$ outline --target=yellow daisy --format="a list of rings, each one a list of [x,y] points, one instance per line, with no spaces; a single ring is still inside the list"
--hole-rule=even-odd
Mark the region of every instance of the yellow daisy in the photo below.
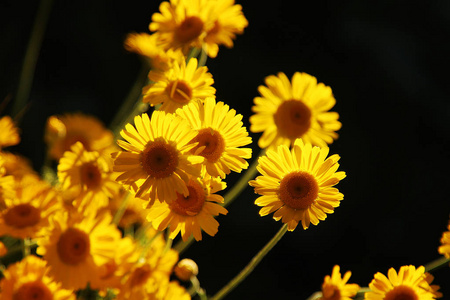
[[[214,98],[206,98],[204,105],[199,101],[195,101],[176,111],[176,114],[187,120],[192,128],[200,133],[191,141],[199,144],[190,151],[205,158],[204,164],[208,173],[212,176],[219,176],[223,178],[232,171],[239,172],[243,169],[248,168],[248,163],[245,159],[251,158],[252,148],[240,148],[243,146],[250,144],[252,140],[242,122],[242,115],[236,113],[234,109],[230,110],[228,105],[226,105],[222,102],[216,102]]]
[[[339,135],[335,132],[341,128],[341,124],[338,120],[339,116],[337,112],[328,112],[334,106],[336,101],[329,86],[317,82],[316,78],[305,73],[301,73],[297,72],[292,76],[292,84],[285,74],[280,72],[277,76],[272,75],[265,78],[266,86],[259,86],[258,90],[261,96],[254,99],[255,105],[251,108],[255,114],[250,117],[250,131],[255,132],[264,132],[258,142],[258,144],[261,148],[272,147],[283,144],[288,146],[292,145],[295,139],[302,138],[306,143],[310,143],[317,146],[324,147],[333,142]]]
[[[442,235],[440,242],[441,242],[441,246],[439,246],[438,251],[439,253],[443,255],[447,258],[450,258],[450,221],[447,227],[449,231],[444,232]]]
[[[174,61],[182,62],[185,58],[181,50],[176,50],[170,49],[166,50],[161,47],[158,43],[157,37],[153,34],[141,33],[129,33],[126,38],[124,44],[126,50],[132,52],[136,53],[148,59],[148,61],[152,69],[164,70],[168,70],[172,65]]]
[[[15,184],[15,197],[4,199],[5,208],[0,211],[0,236],[7,235],[18,238],[34,238],[43,229],[49,226],[49,221],[55,212],[62,209],[61,200],[51,186],[41,180],[37,181],[34,177],[26,177]]]
[[[20,141],[19,130],[10,116],[2,116],[4,117],[0,117],[0,150],[3,148],[10,146],[17,145]]]
[[[36,251],[38,255],[42,256],[47,261],[50,269],[49,273],[57,280],[61,282],[64,288],[73,289],[82,289],[86,287],[87,283],[95,280],[98,276],[99,267],[114,258],[116,248],[121,238],[121,233],[114,224],[111,224],[112,217],[105,213],[100,215],[88,214],[83,215],[79,214],[75,214],[59,213],[53,219],[53,225],[44,236],[37,239],[38,247]]]
[[[171,68],[165,71],[157,70],[150,71],[148,77],[152,83],[143,88],[143,102],[148,103],[152,106],[162,103],[161,110],[172,113],[177,109],[187,104],[193,99],[198,98],[203,100],[207,97],[214,97],[216,90],[212,85],[214,82],[212,75],[208,72],[208,68],[205,66],[198,67],[198,63],[196,58],[191,58],[186,65],[185,59],[180,62],[174,62]]]
[[[397,274],[394,268],[389,269],[387,278],[384,274],[379,272],[374,275],[374,278],[369,285],[370,292],[365,293],[364,299],[369,300],[429,300],[436,299],[436,293],[430,286],[423,266],[417,267],[410,265],[408,266],[402,266]]]
[[[189,196],[186,197],[181,194],[177,194],[177,198],[169,204],[165,203],[155,203],[148,211],[147,220],[152,223],[154,228],[161,231],[168,227],[170,230],[169,238],[174,239],[181,230],[182,240],[186,241],[192,234],[197,241],[202,239],[201,229],[211,236],[213,236],[217,233],[219,224],[214,217],[220,214],[226,215],[228,211],[217,203],[224,203],[223,197],[215,193],[225,188],[226,184],[218,179],[208,175],[201,179],[191,178],[188,183]]]
[[[114,153],[114,171],[120,175],[115,179],[126,186],[130,186],[138,198],[142,198],[149,201],[149,206],[153,205],[155,200],[165,201],[169,203],[177,198],[177,193],[188,195],[187,183],[189,179],[188,174],[198,177],[200,173],[200,165],[205,159],[201,156],[190,155],[189,151],[196,145],[188,143],[197,136],[197,132],[191,129],[186,121],[177,116],[160,111],[154,111],[150,119],[147,113],[134,118],[135,127],[128,123],[121,134],[126,141],[118,140],[118,145],[127,151]]]
[[[165,1],[160,4],[159,12],[152,15],[152,21],[149,25],[149,29],[157,35],[159,41],[164,49],[177,49],[181,48],[185,55],[193,47],[202,48],[204,38],[208,29],[212,28],[213,23],[208,20],[209,14],[209,4],[207,0],[170,0],[170,2]]]
[[[351,300],[353,296],[355,296],[359,289],[360,288],[358,284],[347,284],[347,283],[351,276],[351,272],[347,271],[342,279],[340,271],[340,267],[336,264],[333,268],[331,276],[327,275],[324,279],[322,286],[322,295],[321,300]]]
[[[168,282],[166,281],[159,285],[158,289],[155,293],[151,295],[150,299],[159,300],[190,300],[191,298],[190,294],[186,291],[187,290],[176,281],[172,281]]]
[[[340,157],[336,154],[327,158],[329,148],[321,148],[303,143],[302,139],[297,139],[291,150],[285,145],[280,145],[274,150],[268,150],[266,155],[259,158],[258,170],[262,175],[248,183],[255,188],[255,192],[263,196],[256,199],[255,204],[263,207],[259,213],[262,217],[275,211],[273,218],[277,221],[281,219],[283,223],[287,223],[290,231],[294,230],[300,220],[304,229],[308,228],[310,224],[316,225],[327,218],[327,214],[334,213],[334,208],[339,206],[343,196],[334,186],[347,175],[342,171],[336,172],[339,166],[338,161]]]
[[[72,290],[63,289],[60,283],[48,275],[48,268],[45,261],[38,257],[33,255],[27,255],[22,261],[9,265],[7,269],[3,273],[4,277],[0,280],[0,299],[9,300],[26,300],[30,299],[39,300],[75,300],[76,297]]]
[[[248,27],[248,22],[243,13],[242,12],[242,5],[235,5],[234,0],[217,0],[213,1],[209,1],[211,8],[211,16],[210,21],[214,21],[214,26],[208,30],[204,40],[206,47],[207,55],[213,58],[216,57],[219,49],[219,45],[224,45],[229,48],[233,48],[233,39],[235,39],[237,34],[242,34],[245,27]]]
[[[110,161],[101,156],[97,151],[87,151],[81,142],[77,142],[71,146],[70,151],[66,151],[59,161],[58,168],[58,176],[60,187],[63,191],[68,191],[75,198],[74,205],[82,210],[86,209],[86,206],[96,209],[107,206],[111,197],[119,192],[120,186],[114,179]]]
[[[114,137],[111,131],[107,130],[102,123],[102,122],[95,117],[81,113],[74,113],[60,116],[52,116],[48,118],[45,133],[45,140],[49,148],[49,154],[53,159],[58,160],[62,157],[64,152],[70,150],[70,147],[77,142],[81,142],[86,150],[91,151],[97,151],[103,154],[103,152],[108,151],[114,143]]]
[[[34,170],[31,163],[29,159],[19,154],[4,151],[0,151],[0,160],[2,161],[2,165],[5,169],[5,175],[12,175],[15,179],[20,180],[23,176],[27,175],[31,175],[35,177],[35,178],[39,178],[39,174]]]

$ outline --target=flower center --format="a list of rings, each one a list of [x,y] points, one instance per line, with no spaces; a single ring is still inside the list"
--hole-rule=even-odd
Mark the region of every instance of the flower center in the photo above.
[[[198,148],[203,147],[205,148],[198,154],[206,158],[210,162],[216,162],[220,158],[222,154],[225,149],[225,142],[221,134],[215,130],[208,128],[200,129],[198,135],[190,142],[193,143],[198,142],[198,145],[191,150],[192,154],[196,152]]]
[[[136,268],[132,273],[130,277],[130,283],[131,287],[133,287],[138,286],[143,284],[147,281],[151,274],[151,271],[149,266],[147,265],[143,265],[143,266]]]
[[[149,176],[157,178],[163,178],[167,177],[173,173],[176,169],[178,165],[178,153],[177,149],[163,140],[156,140],[148,143],[146,147],[143,151],[141,155],[141,162],[143,169],[147,172]]]
[[[394,289],[388,292],[385,297],[384,299],[387,300],[419,300],[418,296],[412,288],[411,288],[407,286],[402,285],[395,287],[394,288]]]
[[[314,176],[313,176],[306,172],[300,171],[296,171],[288,174],[281,180],[279,190],[279,196],[281,201],[286,205],[294,209],[305,209],[311,205],[317,197],[319,188]]]
[[[90,243],[89,236],[84,232],[78,229],[74,228],[69,228],[63,233],[61,235],[57,243],[57,252],[61,260],[65,263],[71,265],[76,265],[84,261],[90,252]]]
[[[5,223],[9,226],[19,228],[23,228],[31,226],[38,224],[41,218],[40,214],[40,210],[29,204],[19,204],[9,209],[4,216]]]
[[[51,291],[49,289],[45,284],[38,280],[34,281],[27,282],[21,285],[13,295],[13,300],[52,300],[53,298]]]
[[[287,100],[280,104],[277,111],[274,115],[274,120],[277,127],[281,135],[290,139],[295,139],[300,137],[308,131],[311,125],[311,112],[310,108],[301,101],[297,100]]]
[[[166,91],[171,99],[175,102],[181,104],[185,104],[189,102],[192,98],[192,90],[188,84],[185,81],[181,80],[177,80],[170,82],[166,88]]]
[[[204,25],[203,21],[198,17],[196,16],[191,16],[185,18],[175,31],[174,36],[176,40],[180,43],[185,44],[190,42],[196,38],[202,33]]]
[[[181,194],[177,193],[177,197],[175,201],[173,201],[170,205],[171,210],[180,215],[189,216],[194,216],[198,214],[202,210],[206,197],[205,192],[200,184],[193,180],[189,180],[187,185],[189,193],[189,196],[185,197]]]
[[[80,175],[82,183],[89,189],[94,189],[100,186],[102,180],[102,176],[101,172],[96,164],[95,164],[91,162],[87,163],[84,163],[80,168]]]
[[[339,300],[341,299],[341,295],[340,290],[338,287],[333,284],[328,284],[330,283],[326,284],[322,288],[324,300]]]

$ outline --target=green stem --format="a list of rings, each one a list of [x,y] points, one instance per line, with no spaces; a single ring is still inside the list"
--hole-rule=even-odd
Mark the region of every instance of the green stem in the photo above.
[[[443,256],[425,265],[425,271],[428,272],[432,272],[440,268],[449,264],[450,263],[450,259]]]
[[[12,109],[11,115],[15,116],[26,107],[26,104],[29,98],[36,66],[42,42],[44,34],[52,6],[53,0],[42,0],[38,9],[28,45],[25,54],[21,72],[20,74],[18,88],[14,103]]]
[[[180,254],[184,252],[194,241],[194,237],[192,235],[187,239],[189,240],[185,241],[181,240],[177,242],[173,248],[175,250]]]
[[[225,195],[224,198],[224,207],[225,207],[232,203],[233,200],[248,186],[248,182],[254,178],[257,172],[258,158],[265,154],[265,149],[261,149],[260,153],[259,153],[258,157],[255,157],[253,161],[250,165],[248,169],[246,171],[243,176],[240,177],[239,181],[235,184],[233,186]]]
[[[226,296],[230,292],[242,282],[255,268],[259,263],[284,235],[287,231],[287,224],[284,224],[275,235],[259,252],[256,256],[254,256],[247,266],[236,276],[225,286],[217,293],[210,299],[214,300],[219,300]]]
[[[127,208],[128,204],[128,200],[130,196],[130,194],[131,193],[127,192],[119,206],[113,218],[113,223],[116,225],[118,225],[124,214]]]

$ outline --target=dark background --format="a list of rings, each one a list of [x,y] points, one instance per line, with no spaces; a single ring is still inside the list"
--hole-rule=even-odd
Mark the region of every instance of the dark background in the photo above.
[[[229,295],[227,299],[304,299],[320,288],[324,276],[330,273],[334,264],[340,264],[342,271],[351,270],[353,275],[350,281],[366,287],[377,271],[386,274],[389,268],[410,264],[420,266],[440,257],[437,251],[442,233],[446,229],[450,211],[450,201],[448,197],[450,117],[449,95],[450,1],[330,1],[326,2],[277,0],[269,2],[249,1],[243,4],[243,11],[249,22],[244,34],[238,37],[233,49],[221,48],[216,59],[208,59],[207,65],[214,77],[218,100],[225,102],[242,114],[247,125],[253,98],[258,95],[257,88],[268,75],[285,72],[290,78],[295,71],[307,72],[332,87],[337,103],[333,110],[339,112],[342,125],[339,138],[331,147],[330,153],[341,154],[341,170],[347,171],[347,177],[337,187],[346,195],[341,206],[323,222],[304,231],[300,227],[286,235],[244,282]],[[159,1],[59,1],[55,0],[37,65],[30,99],[32,103],[20,126],[23,132],[21,144],[11,149],[33,159],[34,167],[39,170],[45,150],[42,138],[46,118],[52,114],[78,110],[95,115],[108,125],[135,80],[141,65],[139,58],[123,49],[123,41],[127,32],[147,32],[151,15],[158,10]],[[229,215],[219,217],[219,233],[213,238],[206,236],[203,241],[192,246],[183,256],[193,258],[200,267],[199,280],[209,294],[214,294],[243,267],[276,232],[282,224],[268,216],[261,219],[253,202],[257,197],[249,187],[229,208]],[[22,62],[39,1],[1,0],[0,8],[0,98],[15,94]],[[450,295],[450,270],[446,267],[435,272],[435,283],[440,284],[445,295]],[[229,187],[240,177],[233,173],[227,180]],[[252,134],[255,154],[258,134]]]

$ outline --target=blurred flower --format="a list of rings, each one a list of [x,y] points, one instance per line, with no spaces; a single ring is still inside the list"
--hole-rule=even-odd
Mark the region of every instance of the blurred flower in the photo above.
[[[450,258],[450,222],[447,227],[449,231],[444,232],[442,235],[440,242],[441,242],[441,246],[439,246],[438,251],[439,253],[443,255],[447,258]]]
[[[292,84],[285,74],[280,72],[277,76],[271,75],[265,78],[266,86],[259,86],[258,90],[261,96],[254,99],[255,105],[251,108],[255,114],[250,117],[250,131],[255,132],[263,132],[258,142],[259,147],[263,148],[281,145],[291,146],[296,138],[302,138],[305,142],[317,146],[324,147],[333,142],[339,135],[335,132],[341,128],[341,124],[338,120],[339,116],[336,112],[327,111],[334,106],[336,101],[332,93],[331,88],[321,83],[317,83],[316,78],[305,73],[301,73],[297,72],[292,76]]]
[[[305,145],[301,139],[297,139],[290,151],[286,145],[280,145],[274,150],[268,150],[266,155],[259,158],[258,170],[262,175],[248,183],[255,188],[255,192],[263,196],[256,199],[255,204],[263,207],[259,213],[262,217],[275,211],[273,218],[288,224],[288,230],[293,231],[301,220],[304,229],[308,228],[310,224],[316,225],[327,218],[327,214],[334,213],[334,208],[339,206],[340,202],[343,198],[343,194],[333,187],[346,176],[344,171],[336,172],[339,166],[338,161],[340,157],[336,154],[327,158],[329,148],[312,147],[310,143]]]
[[[410,265],[408,266],[402,266],[397,274],[396,270],[393,268],[389,269],[387,278],[384,274],[379,272],[374,275],[374,278],[369,285],[370,292],[365,293],[364,299],[369,300],[379,300],[383,299],[388,300],[404,299],[431,300],[441,296],[436,290],[440,287],[434,286],[435,290],[430,287],[425,270],[424,266],[417,267]]]
[[[0,257],[4,256],[8,253],[8,249],[4,244],[4,243],[0,241]]]
[[[216,102],[214,98],[207,98],[203,104],[199,101],[194,101],[180,109],[176,111],[176,114],[187,120],[191,127],[199,132],[197,136],[191,142],[198,143],[191,151],[191,153],[205,157],[204,164],[208,173],[212,176],[219,176],[223,178],[232,171],[239,172],[248,167],[247,159],[251,158],[252,148],[239,148],[241,147],[250,144],[252,140],[242,122],[242,115],[236,115],[236,111],[223,103],[224,102]]]
[[[185,258],[185,259],[180,260],[175,267],[174,270],[175,275],[181,280],[184,281],[189,281],[191,277],[199,275],[198,274],[198,267],[196,263],[191,259],[189,259]]]
[[[200,173],[200,164],[205,159],[200,156],[189,155],[189,151],[196,145],[187,144],[198,134],[191,129],[186,121],[177,116],[160,111],[154,111],[150,119],[146,113],[134,118],[135,127],[128,123],[121,134],[126,141],[118,140],[118,145],[127,151],[114,153],[114,171],[121,175],[115,179],[126,186],[130,186],[137,197],[149,201],[148,207],[152,206],[156,199],[169,203],[177,198],[177,193],[188,196],[189,192],[187,186],[189,179],[188,174],[198,177]]]
[[[6,147],[16,145],[20,142],[19,130],[10,116],[2,116],[4,117],[0,117],[0,150],[1,150]]]
[[[207,67],[203,66],[198,67],[197,59],[191,58],[187,64],[183,59],[181,62],[174,62],[171,68],[166,71],[156,70],[151,70],[148,76],[151,83],[143,88],[143,102],[148,103],[152,106],[162,103],[162,105],[159,109],[166,112],[173,113],[177,109],[187,104],[193,99],[199,98],[203,100],[207,97],[214,97],[216,90],[211,86],[214,82],[213,78]]]
[[[347,284],[347,283],[351,276],[350,270],[345,273],[343,278],[341,277],[340,268],[337,264],[333,268],[331,276],[327,275],[325,276],[324,281],[322,285],[322,296],[321,300],[351,300],[353,296],[355,296],[359,289],[359,284]]]

